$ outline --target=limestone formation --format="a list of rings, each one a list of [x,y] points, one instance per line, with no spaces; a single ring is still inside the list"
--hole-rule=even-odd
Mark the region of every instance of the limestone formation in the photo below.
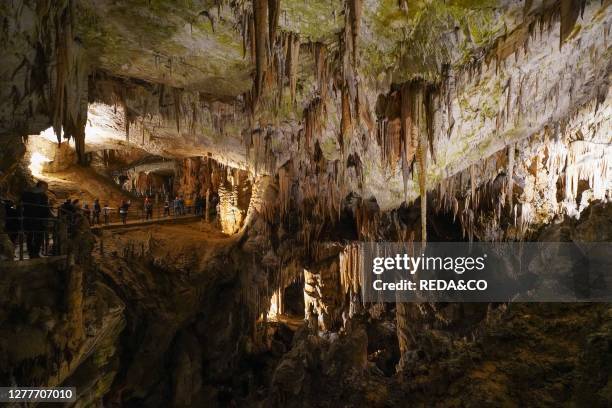
[[[437,242],[575,242],[610,242],[612,187],[611,1],[579,0],[425,0],[189,0],[14,0],[0,4],[0,385],[75,386],[78,392],[76,406],[393,406],[397,405],[450,406],[610,405],[610,309],[607,304],[419,303],[365,301],[365,252],[386,241],[425,250]],[[591,286],[606,287],[608,280],[578,270],[572,253],[541,254],[516,270],[516,280],[544,279],[552,287],[578,275]],[[49,211],[34,212],[26,194],[39,180],[47,182]],[[595,257],[605,265],[605,252]]]

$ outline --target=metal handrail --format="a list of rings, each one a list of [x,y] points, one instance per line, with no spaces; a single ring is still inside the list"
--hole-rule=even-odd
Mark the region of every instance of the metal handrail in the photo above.
[[[5,231],[11,236],[18,239],[17,245],[18,251],[16,258],[20,260],[24,260],[24,248],[28,235],[31,243],[31,234],[43,234],[42,241],[43,253],[47,253],[51,242],[56,251],[61,251],[59,231],[62,222],[67,221],[66,232],[69,236],[73,227],[72,219],[74,214],[85,215],[91,227],[113,224],[123,222],[119,208],[107,208],[108,213],[105,217],[105,208],[101,207],[100,211],[96,216],[93,208],[84,209],[80,208],[70,211],[65,211],[62,206],[44,205],[22,201],[19,205],[15,204],[15,208],[21,215],[5,217],[5,221],[19,221],[18,230]],[[149,213],[144,206],[132,210],[128,209],[124,223],[139,221],[156,220],[177,218],[187,216],[204,216],[207,208],[204,202],[200,205],[177,206],[172,200],[167,208],[165,204],[155,205]],[[25,206],[34,207],[47,207],[51,216],[44,217],[24,216],[24,210]],[[26,224],[30,220],[45,223],[46,227],[34,229]],[[3,204],[12,201],[0,199]]]

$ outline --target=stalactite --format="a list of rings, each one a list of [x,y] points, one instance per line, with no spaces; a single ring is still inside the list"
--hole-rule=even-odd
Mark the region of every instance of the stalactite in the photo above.
[[[255,18],[254,13],[247,14],[248,22],[248,41],[247,41],[250,46],[250,53],[251,61],[255,66],[257,63],[257,48],[256,44],[257,38],[255,26]]]
[[[345,246],[339,255],[340,283],[343,295],[348,294],[358,294],[361,292],[362,282],[362,274],[361,267],[362,267],[360,246],[356,242]]]
[[[177,133],[178,133],[180,137],[180,122],[182,113],[181,104],[181,90],[177,88],[173,88],[174,110],[174,114],[175,116]]]
[[[514,175],[515,149],[514,144],[511,144],[508,148],[508,152],[507,177],[507,191],[506,193],[508,201],[509,209],[511,210],[513,206],[513,201],[514,179],[513,180]]]
[[[586,2],[585,0],[560,0],[560,40],[559,47],[561,47],[566,39],[571,33],[573,29],[578,17],[584,9]]]
[[[472,164],[469,169],[470,169],[470,204],[472,208],[476,208],[478,205],[476,201],[476,169],[474,164]]]
[[[324,106],[321,98],[315,97],[304,111],[304,144],[308,152],[312,150],[314,138],[317,138],[321,131],[323,116],[324,118]]]
[[[280,7],[280,0],[268,0],[269,19],[269,47],[273,47],[277,40],[276,35],[277,30],[279,25]]]
[[[358,41],[359,33],[361,26],[361,20],[363,4],[363,0],[348,0],[349,4],[351,27],[353,55],[353,66],[355,70],[358,63]]]
[[[283,99],[285,78],[287,71],[287,58],[289,50],[290,33],[281,32],[277,45],[275,48],[276,79],[277,95],[277,110],[281,108]]]
[[[283,166],[278,170],[279,200],[279,204],[281,219],[284,220],[288,214],[290,205],[291,195],[292,181],[291,170],[289,166]]]
[[[254,35],[256,62],[256,70],[255,93],[258,99],[263,95],[263,86],[266,70],[268,63],[269,46],[268,42],[269,36],[268,9],[268,0],[253,0],[254,16]]]
[[[327,49],[326,44],[318,43],[311,44],[315,65],[315,77],[318,88],[321,98],[325,100],[327,96],[328,81],[328,60]]]
[[[344,146],[349,140],[352,134],[352,122],[351,113],[350,98],[347,84],[345,83],[342,88],[341,93],[341,132],[340,130],[338,141],[342,151],[344,151]]]
[[[419,175],[418,173],[419,184],[421,223],[421,242],[425,245],[427,238],[427,186],[427,133],[420,125],[417,129],[419,134],[419,140],[416,155],[418,165]],[[415,95],[416,117],[421,118],[423,114],[422,112],[423,108],[422,94],[418,92],[416,97]],[[421,122],[419,119],[419,125]]]
[[[66,99],[66,86],[69,86],[69,74],[73,36],[72,31],[72,16],[74,5],[72,0],[70,0],[66,8],[58,10],[55,17],[55,60],[56,64],[55,71],[56,76],[55,81],[55,88],[53,94],[53,103],[52,124],[59,143],[61,142],[62,128],[62,122],[65,116]]]
[[[429,149],[431,157],[434,163],[436,163],[435,148],[435,135],[434,131],[435,111],[435,94],[438,89],[432,86],[427,86],[424,97],[424,106],[427,137],[429,145]]]
[[[401,128],[402,128],[404,160],[407,167],[411,166],[415,156],[418,144],[418,134],[415,130],[413,120],[415,119],[414,110],[418,108],[415,106],[414,93],[413,87],[411,83],[404,83],[401,88]]]
[[[300,40],[298,34],[292,33],[289,36],[289,41],[287,61],[287,75],[289,79],[289,84],[291,100],[292,104],[295,104],[296,100],[296,95],[297,77],[299,65]]]

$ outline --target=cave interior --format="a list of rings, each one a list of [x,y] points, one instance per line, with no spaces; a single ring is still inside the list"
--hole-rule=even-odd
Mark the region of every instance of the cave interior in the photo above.
[[[612,242],[611,0],[8,0],[0,3],[0,386],[75,387],[76,398],[65,406],[156,407],[555,406],[612,407],[612,308],[609,302],[371,302],[363,299],[364,272],[359,243],[557,243]],[[612,291],[612,276],[590,277],[589,283]],[[570,279],[559,271],[549,279]],[[534,276],[513,276],[523,282]]]

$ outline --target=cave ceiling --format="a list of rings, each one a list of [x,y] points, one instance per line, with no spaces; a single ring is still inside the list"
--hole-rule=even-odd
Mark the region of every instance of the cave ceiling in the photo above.
[[[534,1],[458,0],[440,1],[354,0],[208,1],[186,0],[68,0],[57,2],[23,0],[1,5],[3,14],[15,19],[5,19],[2,73],[3,100],[1,132],[6,138],[35,134],[51,126],[78,140],[84,134],[83,152],[107,148],[139,147],[152,154],[178,158],[209,155],[225,163],[257,173],[274,173],[289,162],[305,163],[344,181],[341,193],[357,191],[365,197],[375,196],[382,208],[392,208],[485,160],[530,138],[564,136],[565,129],[583,129],[579,132],[609,143],[610,26],[612,21],[609,1]],[[427,135],[425,141],[402,139],[407,132],[401,100],[417,100],[424,127],[416,132]],[[481,178],[484,182],[502,172],[506,158]],[[38,38],[55,35],[54,45],[41,50]],[[346,163],[348,158],[359,163],[339,173],[337,163]],[[81,84],[62,93],[60,81]],[[428,160],[421,171],[420,167],[419,151]],[[425,154],[413,146],[426,145]],[[62,46],[70,57],[61,59]]]

